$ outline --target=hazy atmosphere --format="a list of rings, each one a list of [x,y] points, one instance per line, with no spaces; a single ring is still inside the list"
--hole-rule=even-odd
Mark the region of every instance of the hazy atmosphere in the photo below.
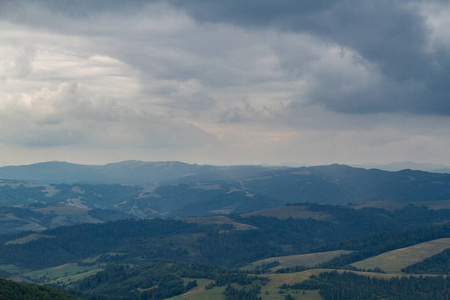
[[[448,1],[368,1],[360,0],[338,1],[216,1],[62,0],[24,1],[0,0],[0,165],[14,165],[56,160],[88,164],[100,164],[130,159],[151,161],[172,160],[204,164],[275,164],[289,162],[312,164],[410,161],[450,164],[450,30],[450,9]]]

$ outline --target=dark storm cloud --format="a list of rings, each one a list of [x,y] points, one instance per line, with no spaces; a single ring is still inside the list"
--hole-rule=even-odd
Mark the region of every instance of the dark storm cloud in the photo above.
[[[320,88],[308,90],[308,100],[312,103],[320,104],[332,111],[346,113],[375,113],[384,112],[393,113],[406,112],[420,114],[429,114],[450,115],[450,89],[446,79],[450,77],[450,53],[447,45],[431,39],[432,30],[421,8],[422,1],[351,0],[345,1],[281,0],[283,1],[255,0],[242,1],[236,0],[149,1],[141,0],[119,1],[82,0],[78,1],[60,0],[33,1],[44,5],[53,11],[66,14],[74,18],[92,18],[96,13],[111,12],[130,13],[140,10],[147,5],[157,3],[164,3],[186,12],[199,22],[208,23],[226,23],[251,30],[266,29],[273,29],[284,32],[303,33],[310,34],[325,42],[354,51],[361,57],[353,62],[363,65],[378,77],[372,82],[353,86],[350,90],[342,87],[351,84],[323,72],[316,78],[320,83]],[[427,1],[428,4],[447,5],[445,1]],[[285,66],[289,68],[302,68],[302,66]],[[173,76],[183,76],[182,72]]]
[[[335,86],[340,83],[339,78],[319,78],[322,82],[322,87],[317,91],[310,92],[310,101],[321,104],[333,111],[349,113],[392,112],[403,112],[450,115],[450,93],[447,80],[450,76],[450,53],[446,51],[449,47],[431,40],[431,30],[420,8],[420,1],[367,1],[361,0],[345,1],[223,1],[172,1],[177,5],[187,11],[199,21],[208,22],[224,22],[251,28],[275,28],[282,31],[307,32],[337,45],[356,50],[364,61],[381,73],[382,81],[376,84],[356,87],[350,92],[343,91]],[[446,2],[430,1],[446,6]]]

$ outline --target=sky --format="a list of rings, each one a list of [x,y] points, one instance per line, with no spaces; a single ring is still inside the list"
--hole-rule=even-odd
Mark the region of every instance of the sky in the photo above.
[[[0,165],[19,165],[45,161],[63,161],[86,164],[103,164],[133,159],[148,161],[181,161],[190,163],[223,165],[242,164],[274,164],[293,163],[314,165],[335,163],[352,164],[409,161],[450,165],[450,5],[448,1],[418,0],[340,0],[332,1],[310,0],[189,0],[146,1],[142,0],[0,0]]]

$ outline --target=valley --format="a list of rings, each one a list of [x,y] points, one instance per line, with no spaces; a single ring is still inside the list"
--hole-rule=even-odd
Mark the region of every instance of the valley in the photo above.
[[[353,293],[340,286],[338,282],[358,282],[373,278],[365,284],[374,288],[373,293],[387,293],[390,289],[399,290],[398,277],[420,287],[417,276],[434,276],[433,283],[439,286],[450,272],[448,253],[450,246],[450,190],[447,175],[407,170],[398,172],[356,169],[337,165],[305,168],[270,168],[249,166],[224,168],[193,166],[203,173],[194,174],[190,167],[188,175],[181,171],[175,176],[175,164],[160,163],[158,167],[171,168],[170,182],[148,185],[135,185],[112,183],[27,183],[21,178],[3,180],[0,190],[0,229],[0,277],[24,283],[47,285],[83,299],[137,299],[141,297],[152,299],[326,299],[333,289],[344,289],[347,296]],[[392,180],[398,182],[382,191],[378,188]],[[437,296],[449,291],[436,289]],[[412,185],[415,196],[408,197]],[[434,189],[437,179],[440,189]],[[394,195],[399,195],[399,201],[394,201]],[[363,191],[367,194],[358,202]],[[421,198],[431,189],[433,193]]]
[[[445,300],[450,300],[450,1],[437,0],[392,1],[238,0],[0,0],[0,300]]]

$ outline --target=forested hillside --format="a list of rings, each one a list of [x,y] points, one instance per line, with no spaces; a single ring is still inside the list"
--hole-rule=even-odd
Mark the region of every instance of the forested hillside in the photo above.
[[[9,280],[5,280],[0,278],[0,299],[10,299],[33,300],[48,300],[52,299],[57,300],[73,300],[78,299],[77,297],[50,287],[34,284],[22,284]]]
[[[200,262],[229,267],[241,266],[260,259],[275,256],[306,253],[316,248],[338,242],[343,242],[332,246],[326,246],[322,251],[339,249],[358,250],[357,253],[342,257],[339,266],[348,264],[358,258],[366,257],[385,251],[417,242],[448,236],[450,230],[446,224],[432,229],[419,229],[411,231],[411,235],[396,233],[407,229],[428,226],[449,220],[448,211],[427,210],[423,208],[409,207],[393,213],[377,209],[367,209],[359,210],[337,206],[304,204],[312,211],[326,215],[325,219],[299,218],[280,219],[273,217],[254,216],[250,217],[230,216],[236,224],[246,224],[250,230],[234,230],[234,223],[218,225],[213,222],[209,224],[199,224],[188,221],[166,219],[114,221],[103,224],[83,224],[43,231],[37,236],[31,232],[26,232],[0,236],[0,264],[8,265],[12,264],[20,268],[29,269],[41,269],[78,261],[97,256],[96,263],[138,263],[143,259],[149,261],[160,259],[171,259],[194,262]],[[370,236],[359,240],[344,242],[350,239],[367,236],[376,233],[383,233],[378,236]],[[113,256],[104,255],[108,253],[121,253]],[[422,214],[422,218],[417,217]]]
[[[290,286],[290,288],[297,289],[320,289],[320,294],[324,300],[337,300],[384,299],[407,299],[424,300],[428,299],[445,300],[450,296],[450,277],[436,277],[428,276],[423,278],[409,277],[385,279],[373,278],[366,276],[359,275],[349,272],[339,273],[335,271],[321,273],[318,277],[314,277],[297,285]]]
[[[269,168],[257,166],[217,167],[169,163],[152,163],[128,162],[94,170],[100,180],[120,179],[136,168],[144,178],[151,168],[154,180],[160,174],[160,184],[144,185],[73,183],[45,184],[3,180],[0,185],[0,232],[9,233],[0,235],[0,277],[64,287],[73,294],[89,299],[161,299],[185,293],[195,295],[210,293],[219,299],[291,299],[303,294],[318,297],[319,290],[324,298],[342,289],[338,282],[368,282],[373,295],[378,296],[404,285],[420,286],[420,281],[374,281],[338,274],[333,277],[313,278],[305,283],[311,286],[320,282],[314,289],[280,288],[283,283],[295,281],[298,272],[303,280],[320,273],[308,269],[323,268],[357,270],[356,263],[398,249],[450,237],[450,175],[406,170],[398,172],[367,170],[338,165],[302,168]],[[304,254],[314,255],[325,251],[340,253],[309,266],[291,264],[271,272],[271,266],[257,265],[253,268],[258,274],[246,275],[233,270],[263,259]],[[448,274],[448,252],[442,247],[427,256],[426,260],[403,263],[404,272],[426,274]],[[70,172],[74,178],[88,171],[84,167],[53,163],[35,166],[29,176],[58,176],[59,172]],[[366,291],[343,291],[347,297],[360,297]],[[269,273],[271,280],[256,277],[259,273]],[[383,272],[381,268],[361,269],[357,271],[370,271]],[[441,289],[432,296],[440,297],[447,292]],[[104,170],[125,171],[121,176]],[[16,175],[26,171],[25,167],[14,170]],[[418,294],[398,294],[414,297],[423,297]],[[47,173],[41,173],[44,166]]]
[[[420,207],[429,204],[440,209],[450,209],[450,197],[450,175],[407,170],[392,172],[377,170],[368,170],[339,165],[293,168],[282,167],[276,168],[253,166],[218,167],[191,165],[173,162],[159,163],[128,162],[98,167],[102,174],[86,176],[84,181],[92,183],[64,183],[30,184],[25,182],[6,180],[0,181],[0,232],[6,233],[27,230],[43,230],[60,226],[82,223],[96,223],[127,218],[186,217],[211,216],[221,214],[239,214],[277,207],[290,203],[347,204],[356,207],[364,207],[359,203],[408,203]],[[28,179],[34,176],[46,178],[47,174],[58,174],[60,181],[74,170],[83,169],[91,170],[94,166],[74,166],[55,162],[41,165],[0,168],[6,177],[22,177]],[[117,184],[93,184],[89,177],[104,178],[110,176],[117,178]],[[391,204],[400,211],[405,206]],[[122,176],[127,179],[120,183]],[[147,179],[148,183],[142,184]]]
[[[411,265],[401,271],[406,273],[415,274],[441,274],[450,275],[450,248],[440,253],[436,254],[429,258],[428,258],[421,262]]]
[[[163,299],[182,294],[189,291],[197,286],[197,280],[204,282],[207,279],[209,289],[219,286],[223,286],[234,283],[243,286],[249,286],[264,283],[268,281],[265,277],[258,277],[238,271],[225,269],[212,266],[170,261],[159,261],[154,263],[150,263],[132,267],[126,266],[118,266],[99,272],[94,276],[89,277],[70,285],[66,286],[66,289],[70,289],[80,296],[85,299]]]
[[[385,232],[373,235],[369,235],[359,239],[351,240],[320,248],[318,249],[321,251],[327,251],[339,249],[356,250],[355,252],[335,258],[321,265],[321,267],[332,268],[339,268],[347,266],[352,263],[370,257],[392,250],[402,248],[431,240],[442,238],[449,237],[450,229],[450,223],[445,223],[447,224],[426,228],[422,228],[400,232]]]
[[[283,218],[260,216],[244,216],[232,215],[228,218],[182,219],[123,220],[98,224],[83,224],[47,230],[39,233],[25,232],[0,236],[0,275],[40,283],[49,283],[75,289],[74,295],[96,298],[99,294],[113,293],[137,297],[135,287],[149,292],[142,294],[157,299],[186,292],[194,286],[195,275],[181,275],[172,269],[164,279],[156,278],[152,281],[142,281],[142,273],[151,276],[141,264],[160,260],[181,261],[191,264],[201,263],[210,265],[211,270],[219,270],[216,266],[227,268],[239,267],[264,258],[331,250],[346,250],[353,251],[324,263],[319,267],[332,268],[348,268],[353,262],[388,251],[431,240],[450,237],[449,223],[426,228],[436,222],[448,222],[448,213],[444,210],[428,210],[422,207],[407,206],[403,210],[391,212],[379,209],[355,209],[348,207],[304,203],[296,206],[315,214],[315,219],[309,217]],[[225,297],[261,295],[261,289],[223,285],[215,290]],[[299,272],[308,268],[298,266],[283,270],[279,273]],[[115,278],[120,278],[124,282],[117,287],[104,283]],[[155,264],[161,268],[160,274],[164,274],[165,267],[171,264]],[[206,284],[204,280],[218,280],[209,276],[202,279],[202,284]],[[166,288],[158,279],[171,284]],[[127,269],[126,265],[137,265],[135,269]],[[78,280],[86,277],[85,281]]]

